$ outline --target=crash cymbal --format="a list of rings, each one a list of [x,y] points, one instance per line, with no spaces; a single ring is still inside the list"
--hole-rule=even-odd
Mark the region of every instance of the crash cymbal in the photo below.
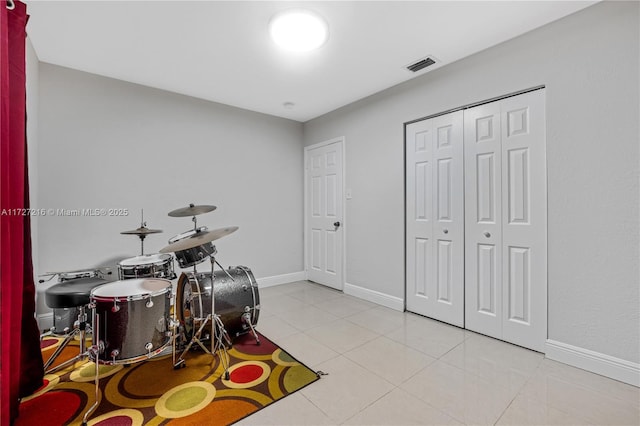
[[[134,230],[125,231],[121,232],[121,234],[128,235],[136,235],[140,236],[145,235],[158,233],[162,233],[164,231],[157,229],[151,229],[145,227],[145,225]]]
[[[181,208],[172,211],[168,213],[168,216],[173,217],[183,217],[194,216],[213,211],[218,207],[211,205],[199,205],[189,204],[189,207]]]
[[[221,238],[234,232],[239,229],[236,225],[229,227],[221,228],[210,231],[199,232],[188,238],[177,241],[161,249],[159,253],[177,252],[200,246]]]

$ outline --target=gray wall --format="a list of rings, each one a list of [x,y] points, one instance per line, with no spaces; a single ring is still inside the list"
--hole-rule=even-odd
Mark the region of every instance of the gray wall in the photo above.
[[[38,207],[48,209],[129,209],[129,216],[73,217],[48,215],[39,221],[39,272],[84,269],[102,265],[115,266],[121,259],[139,255],[139,239],[119,232],[140,227],[140,209],[144,208],[144,216],[148,227],[162,229],[165,233],[148,236],[145,241],[145,253],[156,253],[167,244],[168,238],[193,228],[190,218],[171,218],[166,213],[189,203],[217,205],[217,211],[198,216],[198,224],[213,229],[228,226],[240,226],[238,231],[215,242],[219,261],[225,266],[248,265],[258,279],[303,271],[303,170],[302,127],[299,123],[42,63],[40,69]],[[198,269],[210,270],[207,262]]]
[[[352,190],[353,198],[347,201],[346,282],[394,297],[404,298],[404,189],[403,123],[452,108],[540,85],[546,85],[548,192],[548,338],[633,362],[640,362],[639,316],[639,161],[639,6],[637,2],[601,3],[537,30],[308,122],[304,125],[304,144],[309,145],[339,136],[346,136],[346,187]]]

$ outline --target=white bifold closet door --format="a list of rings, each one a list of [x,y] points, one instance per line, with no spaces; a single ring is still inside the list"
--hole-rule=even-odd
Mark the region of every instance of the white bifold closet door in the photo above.
[[[407,310],[462,327],[464,323],[464,205],[463,142],[463,111],[459,111],[407,125],[405,142],[406,162],[406,271],[407,286],[406,303]]]
[[[538,90],[465,110],[464,118],[465,198],[465,328],[543,352],[547,333],[547,317],[546,164],[544,90]]]

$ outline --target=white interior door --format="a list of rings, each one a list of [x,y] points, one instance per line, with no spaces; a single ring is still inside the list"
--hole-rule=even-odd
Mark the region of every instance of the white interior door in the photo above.
[[[306,263],[307,279],[342,291],[343,285],[343,146],[343,139],[315,145],[305,149],[305,196],[306,202],[305,215]]]
[[[466,110],[464,119],[465,125],[465,207],[466,222],[465,257],[465,308],[466,328],[497,338],[502,338],[502,262],[502,235],[501,122],[500,106],[498,101]]]
[[[466,178],[465,187],[466,245],[465,266],[466,328],[536,350],[543,351],[547,332],[547,314],[546,166],[544,90],[539,90],[465,110],[465,158]]]
[[[407,310],[459,326],[464,326],[464,248],[463,111],[452,113],[407,125],[405,146],[406,160],[406,301]]]
[[[547,333],[547,208],[546,181],[546,155],[544,89],[505,99],[501,102],[502,118],[502,165],[503,267],[503,340],[544,352]]]

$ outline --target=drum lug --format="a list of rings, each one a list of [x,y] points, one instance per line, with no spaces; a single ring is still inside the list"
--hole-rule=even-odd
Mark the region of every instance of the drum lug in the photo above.
[[[146,343],[145,348],[148,352],[150,354],[153,348],[153,344],[151,342],[147,342],[149,343]]]
[[[115,349],[111,351],[110,355],[114,362],[115,362],[116,358],[120,353],[121,352],[117,349]]]
[[[114,300],[114,305],[111,309],[112,312],[115,313],[119,311],[120,309],[120,308],[117,303],[118,303],[118,299]]]
[[[146,302],[145,306],[148,308],[150,308],[154,306],[154,304],[152,300],[150,299]]]

